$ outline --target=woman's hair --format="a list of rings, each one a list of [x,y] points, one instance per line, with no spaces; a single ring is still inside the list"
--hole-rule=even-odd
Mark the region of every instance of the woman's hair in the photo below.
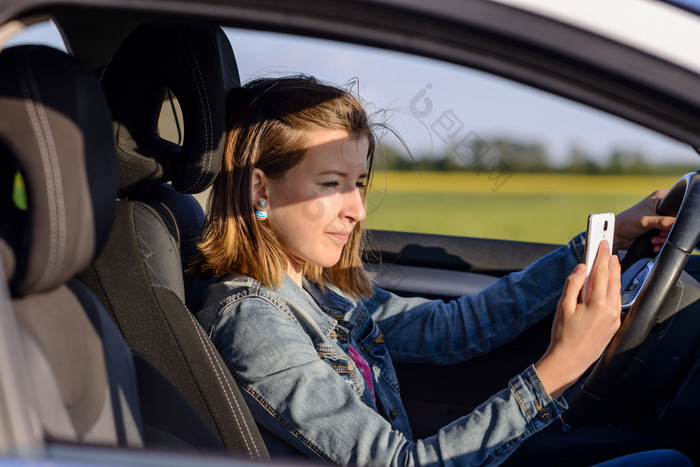
[[[231,91],[227,97],[227,110],[228,118],[224,160],[209,197],[207,218],[198,244],[199,254],[190,271],[220,275],[235,273],[249,276],[272,288],[281,284],[290,254],[280,243],[269,223],[255,218],[251,189],[253,168],[259,168],[269,178],[278,179],[300,162],[307,147],[308,132],[318,130],[344,130],[354,137],[367,139],[369,143],[367,171],[370,179],[375,143],[373,125],[361,103],[347,91],[306,76],[258,79]],[[332,267],[324,268],[306,263],[303,277],[320,285],[330,284],[355,297],[372,294],[370,282],[364,272],[360,255],[364,235],[362,225],[358,222],[343,249],[339,261]],[[364,200],[366,187],[362,195]]]

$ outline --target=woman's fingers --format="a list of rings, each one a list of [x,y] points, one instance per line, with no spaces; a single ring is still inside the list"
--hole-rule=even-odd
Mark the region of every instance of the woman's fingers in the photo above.
[[[562,295],[560,299],[560,304],[563,310],[570,311],[575,310],[586,277],[585,273],[586,269],[586,265],[581,263],[576,266],[572,272],[567,278]]]
[[[607,292],[609,297],[616,297],[621,309],[621,290],[620,292],[621,285],[620,281],[621,275],[621,269],[619,259],[616,255],[611,255],[609,259],[609,273],[608,288]]]
[[[611,255],[605,241],[600,246],[589,280],[592,280],[586,303],[590,310],[595,310],[599,318],[601,327],[600,331],[610,338],[620,325],[621,301],[620,281],[621,271],[619,259],[616,255]]]
[[[664,230],[668,231],[673,225],[675,221],[675,217],[669,216],[651,215],[641,217],[640,224],[644,230]]]
[[[634,240],[650,230],[669,230],[675,221],[675,218],[668,216],[660,216],[657,212],[658,205],[667,193],[667,190],[657,190],[633,206],[622,212],[616,216],[616,226],[614,250],[625,249],[629,248]]]
[[[610,259],[609,245],[607,240],[603,240],[600,244],[588,279],[589,283],[586,287],[586,292],[584,292],[584,301],[595,300],[604,300],[607,293],[609,276],[608,271]]]
[[[667,230],[662,230],[655,236],[651,238],[651,243],[654,253],[659,253],[663,245],[666,241],[670,232],[670,228]],[[672,219],[671,228],[674,222],[675,222],[675,218],[666,218],[668,219]]]

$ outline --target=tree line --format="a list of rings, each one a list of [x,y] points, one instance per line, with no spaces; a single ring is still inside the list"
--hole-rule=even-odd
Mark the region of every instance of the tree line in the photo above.
[[[470,171],[475,172],[488,171],[496,167],[501,171],[540,173],[610,174],[665,175],[674,175],[684,171],[688,172],[700,169],[700,154],[696,165],[664,162],[660,157],[655,159],[638,151],[630,151],[623,149],[613,149],[607,157],[594,157],[579,145],[572,145],[563,164],[553,164],[545,146],[537,143],[528,143],[499,138],[485,140],[476,138],[459,146],[451,146],[441,155],[410,154],[407,150],[398,150],[392,146],[381,144],[375,154],[375,166],[389,170],[456,171]]]

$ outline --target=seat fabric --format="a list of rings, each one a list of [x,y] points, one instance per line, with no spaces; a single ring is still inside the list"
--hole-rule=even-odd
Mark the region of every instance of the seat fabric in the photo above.
[[[229,87],[239,85],[235,59],[229,43],[221,28],[202,25],[150,21],[138,27],[121,46],[105,69],[101,79],[112,112],[114,136],[119,160],[120,187],[114,226],[103,252],[80,277],[106,306],[129,345],[157,368],[188,400],[229,451],[255,460],[269,457],[259,432],[236,383],[210,340],[187,307],[188,302],[196,306],[198,292],[207,284],[190,279],[182,271],[193,258],[196,236],[204,218],[203,210],[190,194],[205,190],[213,181],[222,160],[225,120],[225,93]],[[173,93],[181,106],[184,118],[184,138],[181,146],[160,138],[157,129],[158,117],[167,89]]]

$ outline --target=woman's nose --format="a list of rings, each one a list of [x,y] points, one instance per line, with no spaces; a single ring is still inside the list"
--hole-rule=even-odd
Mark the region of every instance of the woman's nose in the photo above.
[[[342,214],[343,217],[353,222],[360,222],[365,218],[366,214],[362,192],[358,187],[344,194],[345,196],[344,208]]]

